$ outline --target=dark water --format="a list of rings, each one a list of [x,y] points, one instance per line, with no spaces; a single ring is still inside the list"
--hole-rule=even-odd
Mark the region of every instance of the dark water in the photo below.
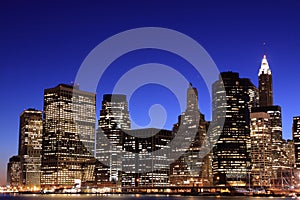
[[[182,200],[211,200],[215,199],[226,200],[237,200],[241,199],[254,200],[278,200],[291,199],[293,198],[289,198],[257,197],[230,197],[232,196],[224,197],[213,197],[181,196],[177,196],[169,195],[171,196],[161,195],[63,195],[59,194],[51,195],[8,195],[0,194],[0,199],[19,200],[47,200],[62,199],[89,200],[87,199],[96,200],[114,199],[127,200],[135,199],[140,200]]]

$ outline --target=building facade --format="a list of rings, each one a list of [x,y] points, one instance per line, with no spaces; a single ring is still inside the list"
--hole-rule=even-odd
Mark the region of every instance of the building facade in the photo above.
[[[300,186],[300,177],[296,175],[300,173],[300,116],[294,116],[293,119],[292,130],[292,134],[294,146],[294,157],[295,161],[294,165],[295,175],[295,180],[297,185]]]
[[[289,165],[288,167],[286,160],[288,156],[284,153],[283,148],[284,148],[284,144],[282,136],[282,116],[281,107],[277,105],[273,105],[273,96],[272,75],[271,70],[269,64],[267,60],[266,55],[264,55],[261,64],[258,75],[259,89],[259,103],[258,107],[253,108],[253,112],[264,112],[270,114],[270,120],[272,143],[272,158],[273,162],[272,167],[272,184],[275,185],[281,184],[282,176],[283,172],[291,170]]]
[[[263,107],[258,107],[252,108],[252,112],[264,112],[269,114],[270,118],[270,123],[272,142],[272,163],[273,161],[272,168],[273,174],[272,178],[273,178],[272,182],[273,184],[277,184],[280,182],[281,178],[280,179],[281,174],[281,170],[284,168],[288,168],[290,167],[284,165],[284,155],[282,150],[283,146],[282,131],[282,120],[281,107],[279,106],[267,106]]]
[[[282,166],[280,170],[280,177],[282,177],[281,184],[282,185],[283,183],[287,185],[295,185],[295,176],[297,176],[298,172],[294,169],[295,161],[295,151],[294,144],[293,140],[287,140],[283,139],[282,146],[282,159],[281,157]]]
[[[262,112],[256,112],[250,114],[251,122],[251,160],[252,168],[251,172],[252,182],[253,186],[267,187],[271,185],[272,169],[272,143],[270,123],[270,118],[269,114]]]
[[[20,116],[19,140],[19,155],[20,157],[22,174],[20,178],[21,178],[22,185],[26,188],[40,188],[41,168],[41,160],[42,142],[43,122],[42,115],[42,111],[37,110],[33,109],[27,109],[22,112]]]
[[[43,187],[69,187],[74,185],[75,180],[93,181],[94,177],[91,174],[87,175],[86,172],[91,171],[87,163],[92,163],[94,153],[95,135],[95,117],[96,95],[92,93],[79,90],[78,86],[60,84],[53,88],[45,89],[44,94],[44,122],[43,139],[42,143],[43,147],[42,152],[42,174],[41,183]]]
[[[295,165],[295,167],[299,172],[300,170],[300,116],[297,116],[293,117],[292,133],[293,137],[294,147]]]
[[[145,129],[138,129],[127,131],[124,135],[124,152],[122,162],[123,166],[122,181],[122,188],[130,187],[149,186],[149,187],[160,186],[168,186],[170,182],[169,181],[170,171],[169,162],[170,164],[169,156],[171,148],[167,145],[169,144],[173,137],[172,131],[167,130],[163,130],[152,128]]]
[[[246,185],[249,179],[248,174],[250,170],[250,150],[251,146],[250,139],[250,117],[249,108],[251,104],[250,99],[249,88],[253,87],[253,85],[249,79],[244,79],[240,78],[238,73],[230,72],[223,72],[220,75],[220,79],[213,84],[213,101],[212,99],[213,123],[217,124],[220,119],[220,116],[225,116],[225,121],[219,137],[213,149],[213,167],[214,181],[216,185],[230,185],[237,186]],[[224,84],[225,92],[225,97],[223,93],[222,84]],[[224,104],[224,97],[227,103]],[[226,110],[224,110],[223,106],[226,106]]]
[[[12,188],[17,188],[22,187],[21,174],[22,176],[21,164],[20,157],[18,156],[12,156],[9,160],[8,164],[7,165],[7,185],[8,185]]]
[[[107,167],[101,168],[104,170],[103,173],[109,173],[109,181],[120,185],[121,183],[122,160],[122,156],[124,131],[129,130],[131,125],[128,108],[128,103],[126,99],[126,95],[118,94],[107,94],[103,96],[102,107],[100,114],[100,118],[98,122],[97,140],[96,151],[96,158]]]
[[[186,111],[182,113],[179,117],[178,123],[174,125],[173,131],[176,137],[178,137],[178,134],[183,135],[182,141],[189,143],[187,147],[182,149],[178,148],[172,149],[172,151],[176,151],[181,153],[180,157],[170,165],[170,181],[171,185],[212,185],[212,155],[211,151],[207,152],[203,156],[204,150],[200,148],[204,148],[204,142],[209,124],[205,119],[204,115],[200,112],[198,104],[198,90],[190,85],[187,91],[187,102]]]

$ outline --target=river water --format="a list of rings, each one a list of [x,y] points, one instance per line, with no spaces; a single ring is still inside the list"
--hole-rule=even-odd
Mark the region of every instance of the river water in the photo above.
[[[212,200],[216,199],[225,200],[237,200],[241,199],[252,200],[265,200],[270,199],[274,200],[293,199],[291,198],[285,198],[275,197],[277,198],[269,197],[250,197],[238,196],[234,197],[230,196],[218,197],[210,197],[204,196],[206,197],[196,196],[177,196],[169,195],[171,196],[163,195],[109,195],[85,195],[79,194],[81,195],[53,194],[55,195],[50,194],[36,195],[16,195],[0,194],[0,199],[19,200],[47,200],[62,199],[89,200],[102,200],[111,199],[130,200],[134,199],[141,200],[192,200]]]

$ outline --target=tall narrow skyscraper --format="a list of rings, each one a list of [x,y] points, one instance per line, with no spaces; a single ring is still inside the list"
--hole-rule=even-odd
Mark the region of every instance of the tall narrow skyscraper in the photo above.
[[[42,176],[41,181],[43,187],[50,187],[54,186],[58,187],[73,186],[75,179],[79,179],[83,181],[88,178],[86,181],[92,181],[92,175],[86,174],[85,168],[89,168],[88,163],[93,160],[95,139],[95,116],[96,94],[79,90],[78,86],[59,84],[58,86],[49,89],[45,89],[44,94],[44,129],[43,134],[42,167]]]
[[[122,158],[121,154],[123,149],[123,131],[130,130],[131,123],[130,121],[128,107],[128,103],[126,99],[126,95],[118,94],[107,94],[103,96],[102,107],[100,114],[100,118],[98,122],[96,157],[102,163],[107,166],[110,176],[110,182],[117,183],[121,184]],[[105,139],[108,139],[110,144],[105,143]]]
[[[262,112],[256,112],[250,114],[251,120],[251,154],[252,174],[251,172],[252,182],[253,186],[270,186],[271,182],[272,172],[272,146],[270,117],[268,113]]]
[[[295,149],[295,167],[300,173],[300,116],[295,116],[294,118],[293,116],[293,121],[292,130],[293,138]]]
[[[22,185],[27,188],[40,187],[41,169],[41,162],[42,140],[43,123],[42,116],[42,111],[37,110],[33,109],[29,109],[23,111],[20,116],[19,142],[19,155],[21,164],[21,168],[22,172],[21,179]]]
[[[252,113],[259,112],[264,112],[269,114],[270,118],[270,123],[272,142],[272,167],[273,171],[272,180],[273,178],[272,183],[278,182],[279,177],[284,166],[281,159],[282,159],[283,155],[282,146],[282,120],[281,107],[279,106],[268,106],[264,107],[258,107],[252,108]]]
[[[282,116],[281,107],[277,105],[273,105],[273,92],[272,79],[272,75],[266,56],[264,54],[261,64],[258,75],[259,89],[259,106],[254,108],[253,108],[252,112],[264,112],[270,114],[270,120],[272,143],[272,179],[271,184],[278,184],[282,178],[281,177],[284,171],[290,171],[290,166],[285,166],[283,161],[287,159],[282,150],[283,149],[282,130]]]
[[[267,60],[266,55],[264,55],[262,60],[260,69],[258,74],[259,80],[259,105],[263,107],[264,106],[272,106],[273,104],[273,95],[272,76],[271,70],[270,68]]]
[[[250,168],[250,149],[251,145],[250,140],[250,117],[249,108],[251,104],[250,99],[249,88],[253,88],[254,86],[249,79],[240,78],[238,73],[230,72],[224,72],[220,74],[220,79],[213,84],[213,98],[212,102],[213,118],[213,122],[219,123],[220,117],[225,115],[225,122],[219,138],[213,150],[213,171],[215,184],[219,185],[223,185],[227,184],[232,185],[246,185],[248,178],[247,173],[248,175]],[[224,104],[224,94],[222,87],[222,83],[224,85],[227,104]],[[224,106],[228,107],[224,112]]]

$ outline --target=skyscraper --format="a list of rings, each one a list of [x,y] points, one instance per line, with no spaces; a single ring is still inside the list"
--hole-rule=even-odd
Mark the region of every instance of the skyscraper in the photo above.
[[[22,172],[21,179],[23,186],[27,188],[40,187],[41,169],[41,162],[42,140],[43,123],[42,116],[42,112],[34,109],[29,109],[23,111],[20,116],[19,141],[19,153],[21,164],[21,168]]]
[[[128,103],[126,99],[126,95],[118,94],[107,94],[103,96],[102,107],[100,114],[100,118],[98,122],[96,158],[105,165],[106,165],[110,175],[110,181],[114,183],[121,183],[122,160],[123,140],[123,131],[130,130],[131,123],[129,118]],[[104,141],[108,138],[107,142]],[[104,167],[103,170],[107,170]]]
[[[49,89],[45,89],[44,94],[44,129],[43,134],[42,167],[42,176],[41,180],[43,187],[49,187],[54,186],[58,187],[71,186],[74,184],[75,179],[85,179],[89,176],[85,173],[89,167],[86,163],[93,161],[95,138],[95,107],[96,95],[92,93],[79,90],[79,87],[65,84],[59,84],[58,86]]]
[[[281,173],[280,171],[284,168],[288,167],[290,166],[284,166],[284,164],[282,160],[284,155],[283,156],[282,145],[283,142],[282,137],[282,122],[281,107],[279,106],[269,106],[265,107],[256,107],[252,108],[252,113],[259,112],[263,112],[269,114],[270,118],[270,123],[272,142],[272,169],[273,173],[272,178],[272,184],[276,184],[279,181]]]
[[[172,149],[172,151],[176,151],[181,152],[182,155],[173,163],[170,166],[170,183],[173,185],[208,185],[212,184],[212,167],[211,162],[212,156],[211,152],[210,152],[202,157],[199,155],[202,155],[201,148],[203,145],[208,127],[209,123],[205,121],[205,117],[200,111],[198,105],[198,90],[190,85],[187,91],[187,102],[186,111],[182,113],[179,117],[178,123],[174,125],[174,129],[175,137],[178,134],[183,134],[183,141],[190,143],[187,149]]]
[[[295,149],[295,153],[294,151],[295,157],[295,167],[300,173],[300,116],[297,116],[293,117],[293,121],[292,130],[293,138]]]
[[[286,156],[282,151],[283,147],[282,130],[282,118],[281,107],[277,105],[273,105],[273,96],[272,79],[272,75],[266,56],[264,54],[261,64],[258,75],[259,87],[259,107],[253,108],[252,112],[264,112],[269,114],[270,116],[271,135],[272,139],[272,158],[273,162],[272,167],[272,183],[277,184],[281,180],[282,170],[289,170],[291,166],[285,166],[285,162]]]
[[[252,174],[251,172],[253,186],[270,186],[272,174],[272,143],[270,123],[270,117],[268,113],[262,112],[256,112],[250,114],[251,120],[251,154]]]
[[[273,97],[272,74],[267,60],[266,55],[264,55],[262,60],[260,69],[258,74],[259,80],[259,102],[260,106],[272,106],[273,104]]]
[[[240,78],[238,73],[230,72],[224,72],[220,74],[220,79],[213,84],[213,98],[212,102],[213,108],[213,121],[219,122],[220,116],[225,116],[225,122],[219,138],[213,149],[213,166],[214,180],[217,185],[222,185],[226,184],[235,185],[245,185],[248,179],[248,175],[250,168],[250,145],[251,147],[250,138],[250,118],[249,107],[251,104],[250,99],[249,88],[255,87],[254,86],[249,79]],[[224,85],[227,104],[224,105],[223,100],[224,96],[222,88],[222,83]],[[225,112],[223,106],[227,107]]]

